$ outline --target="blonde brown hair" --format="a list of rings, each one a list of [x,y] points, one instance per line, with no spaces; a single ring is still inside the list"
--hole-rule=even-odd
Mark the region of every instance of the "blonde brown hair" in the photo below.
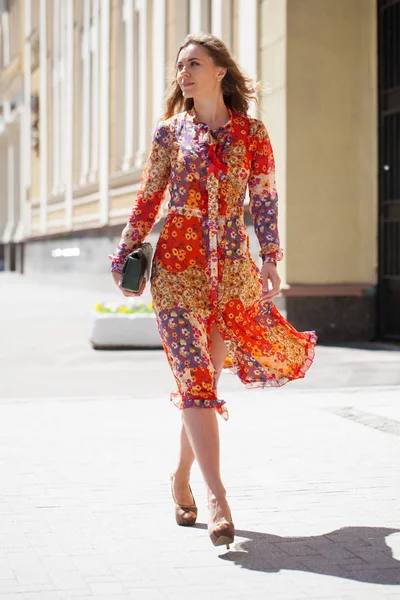
[[[250,101],[253,101],[260,107],[256,94],[260,87],[259,83],[254,85],[251,79],[245,76],[241,71],[237,63],[230,54],[229,50],[223,41],[217,37],[211,34],[200,33],[200,34],[189,34],[184,40],[177,54],[175,65],[175,73],[180,51],[192,43],[201,46],[209,55],[216,66],[226,68],[227,72],[222,80],[221,84],[224,101],[227,106],[234,111],[242,115],[246,115],[248,111]],[[162,118],[167,119],[180,112],[185,110],[189,110],[194,106],[194,102],[192,98],[184,98],[176,77],[167,92],[165,102],[165,111]]]

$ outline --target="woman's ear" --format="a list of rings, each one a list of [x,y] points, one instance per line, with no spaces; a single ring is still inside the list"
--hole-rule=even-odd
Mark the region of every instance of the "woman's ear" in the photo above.
[[[227,73],[227,69],[225,68],[220,68],[218,72],[217,78],[219,81],[223,81],[222,80],[226,74]]]

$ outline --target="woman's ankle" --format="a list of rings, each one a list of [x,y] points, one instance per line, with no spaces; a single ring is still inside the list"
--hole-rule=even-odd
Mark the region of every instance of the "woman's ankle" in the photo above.
[[[210,501],[214,501],[218,503],[227,503],[227,498],[226,500],[227,493],[225,487],[221,484],[218,488],[214,488],[213,490],[209,488],[207,489],[208,499]]]
[[[218,501],[215,499],[209,502],[209,510],[210,520],[209,522],[214,524],[214,525],[225,522],[232,522],[232,517],[230,508],[226,498],[224,500]]]
[[[175,480],[177,480],[181,482],[188,482],[190,481],[191,469],[185,468],[180,468],[178,467],[172,474]]]

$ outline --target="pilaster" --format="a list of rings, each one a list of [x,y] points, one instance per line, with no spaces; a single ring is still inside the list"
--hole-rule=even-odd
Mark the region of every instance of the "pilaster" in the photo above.
[[[89,181],[94,183],[97,179],[98,173],[99,143],[99,51],[99,38],[100,34],[99,29],[99,18],[100,0],[92,0],[92,24],[90,30],[90,38],[91,60],[92,71],[91,84],[91,131],[90,166]]]
[[[153,0],[152,37],[152,128],[153,130],[161,115],[162,109],[162,103],[165,90],[166,80],[166,72],[165,68],[166,60],[166,0]]]
[[[100,146],[99,155],[99,162],[100,166],[99,173],[100,215],[100,221],[102,225],[107,225],[109,218],[109,126],[110,121],[109,108],[110,100],[109,81],[110,59],[110,0],[101,0],[100,41],[100,88],[99,92],[100,104],[100,123],[99,142]]]
[[[48,193],[47,172],[48,161],[47,127],[47,38],[47,0],[40,0],[40,110],[40,153],[41,157],[40,164],[40,232],[44,235],[47,231],[47,197]]]

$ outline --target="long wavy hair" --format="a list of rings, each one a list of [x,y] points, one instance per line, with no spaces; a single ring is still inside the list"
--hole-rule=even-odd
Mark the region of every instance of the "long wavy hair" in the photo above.
[[[162,119],[167,119],[180,112],[191,109],[194,105],[193,98],[184,98],[180,87],[176,79],[177,69],[177,64],[180,52],[190,44],[195,44],[203,47],[212,59],[216,66],[226,68],[227,71],[221,82],[222,91],[225,104],[232,110],[242,115],[247,115],[249,104],[252,100],[260,107],[256,94],[260,87],[259,83],[253,84],[252,80],[244,75],[237,63],[233,58],[224,42],[220,39],[212,34],[201,33],[199,34],[189,34],[184,40],[178,51],[174,67],[175,74],[175,78],[170,87],[167,91],[165,101],[165,110]]]

